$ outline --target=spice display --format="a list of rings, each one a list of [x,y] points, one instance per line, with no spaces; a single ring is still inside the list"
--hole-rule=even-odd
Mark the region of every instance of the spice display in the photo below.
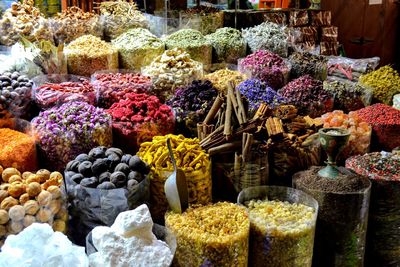
[[[91,35],[85,35],[76,39],[69,44],[65,49],[65,53],[67,57],[68,68],[68,72],[72,74],[84,76],[89,76],[96,72],[96,71],[110,69],[118,69],[118,53],[117,49],[110,44],[103,41],[99,38]]]
[[[334,97],[334,108],[346,112],[354,111],[365,107],[370,105],[372,97],[372,90],[358,83],[343,79],[339,78],[333,78],[323,82],[323,89],[332,93]]]
[[[92,77],[92,84],[96,91],[97,105],[103,108],[109,108],[113,104],[125,98],[126,94],[131,93],[144,93],[149,92],[152,86],[150,77],[142,75],[138,73],[132,73],[119,70],[120,71],[112,71],[96,72]]]
[[[150,96],[145,94],[127,93],[122,100],[113,104],[107,111],[112,117],[114,139],[116,145],[128,150],[137,151],[142,142],[149,141],[155,136],[168,134],[173,132],[174,128],[174,116],[170,107],[161,103],[159,99],[155,96]]]
[[[177,247],[174,263],[180,266],[248,266],[248,252],[249,232],[250,224],[248,216],[244,208],[228,202],[220,202],[215,204],[203,206],[192,206],[182,214],[168,212],[165,217],[166,227],[176,235]]]
[[[360,75],[359,82],[362,84],[372,88],[373,90],[373,102],[381,102],[388,105],[392,105],[392,99],[394,95],[400,92],[400,75],[392,67],[388,66],[383,66],[377,70],[364,75]]]
[[[151,188],[150,207],[152,215],[155,220],[162,220],[164,215],[168,208],[168,204],[165,195],[164,188],[164,184],[169,175],[173,172],[173,166],[168,154],[167,144],[166,140],[170,137],[172,147],[176,161],[177,167],[182,170],[185,174],[187,182],[189,199],[189,204],[207,204],[211,202],[211,179],[210,160],[208,154],[200,147],[198,139],[194,139],[186,138],[182,135],[169,135],[163,136],[154,136],[152,142],[146,142],[141,144],[138,154],[140,158],[151,166]]]
[[[308,115],[313,118],[320,116],[325,113],[332,111],[334,103],[333,95],[329,92],[323,89],[323,84],[321,81],[314,79],[309,75],[305,75],[292,81],[282,88],[279,92],[282,96],[288,99],[288,101],[297,107],[300,115]]]
[[[339,170],[338,176],[333,179],[321,177],[318,172],[323,167],[312,167],[308,170],[296,173],[293,177],[295,187],[314,197],[319,202],[319,207],[315,239],[313,264],[317,266],[357,266],[363,266],[364,262],[365,242],[367,228],[369,203],[371,187],[371,183],[364,177],[357,175],[342,167]]]
[[[66,103],[74,101],[79,101],[86,102],[92,105],[96,104],[96,97],[94,88],[86,78],[72,75],[45,75],[43,76],[38,76],[33,79],[34,84],[35,84],[33,92],[33,99],[38,107],[43,110]]]
[[[120,64],[120,68],[130,69],[140,71],[142,67],[150,65],[153,60],[164,52],[165,48],[165,44],[158,38],[146,29],[140,28],[132,29],[118,36],[116,39],[112,40],[112,44],[118,49]]]
[[[0,117],[7,117],[11,116],[16,117],[26,117],[30,115],[32,86],[33,84],[31,80],[30,81],[26,75],[22,75],[18,72],[5,72],[0,74]]]
[[[311,18],[311,25],[320,26],[330,26],[331,24],[331,20],[332,14],[331,16],[331,11],[326,10],[312,10],[310,14]]]
[[[329,27],[323,27],[322,30],[321,37],[321,41],[326,42],[338,42],[338,36],[339,32],[338,31],[338,27],[331,26]]]
[[[292,66],[291,70],[290,75],[292,79],[298,78],[304,75],[309,75],[314,78],[322,81],[326,80],[327,74],[327,63],[328,61],[324,56],[314,55],[310,53],[303,53],[295,52],[289,57],[289,61]]]
[[[374,104],[374,105],[358,110],[357,113],[360,119],[372,126],[372,147],[373,151],[378,148],[381,150],[391,151],[393,149],[400,146],[400,138],[398,138],[400,127],[400,111],[390,106],[382,104]]]
[[[179,87],[184,86],[195,80],[201,79],[203,75],[203,71],[202,64],[191,59],[188,53],[180,49],[176,48],[174,49],[165,51],[162,55],[157,57],[150,65],[143,70],[143,74],[151,77],[153,85],[153,92],[162,100],[169,98],[175,91]]]
[[[268,22],[270,22],[281,25],[286,25],[287,23],[287,16],[285,12],[277,12],[273,11],[275,12],[271,12],[265,13],[263,15],[263,21]]]
[[[133,156],[129,154],[124,154],[122,150],[114,147],[108,148],[100,146],[91,149],[87,154],[85,153],[80,154],[66,165],[65,172],[65,176],[67,187],[67,191],[71,204],[71,213],[75,216],[71,221],[71,234],[75,241],[82,244],[86,236],[95,226],[104,225],[110,226],[120,212],[130,209],[134,209],[148,200],[150,183],[148,178],[149,168],[138,156]],[[106,203],[112,203],[111,206]]]
[[[256,79],[249,79],[239,84],[237,88],[243,96],[245,96],[249,102],[249,111],[256,111],[259,107],[262,102],[273,108],[277,105],[283,104],[286,102],[285,98],[281,97],[278,93],[268,86],[266,83]]]
[[[181,24],[190,24],[191,28],[195,28],[200,31],[204,35],[212,33],[223,27],[224,23],[224,13],[220,9],[208,6],[198,6],[189,8],[184,11],[180,13]],[[199,24],[192,24],[191,21],[199,21]]]
[[[262,81],[267,83],[268,86],[275,90],[279,89],[285,84],[289,77],[288,77],[290,70],[284,61],[281,57],[273,53],[263,50],[261,50],[247,56],[246,58],[239,60],[238,65],[238,70],[243,73],[248,74],[251,78],[258,79]]]
[[[318,43],[319,30],[318,27],[314,27],[310,26],[311,27],[306,27],[294,28],[300,31],[301,35],[302,42]]]
[[[393,107],[399,110],[400,110],[400,94],[397,94],[393,96]]]
[[[245,206],[248,211],[250,219],[250,266],[311,266],[316,221],[318,205],[316,201],[304,193],[290,188],[280,187],[271,187],[263,186],[261,187],[251,187],[246,189],[241,192],[238,198],[238,202]]]
[[[350,134],[349,140],[347,145],[342,151],[340,155],[340,159],[346,159],[354,155],[364,154],[368,152],[371,140],[372,129],[367,123],[362,121],[359,117],[356,112],[351,112],[347,114],[340,110],[336,110],[329,113],[324,114],[321,118],[317,118],[323,125],[324,128],[335,127],[340,127],[345,128],[349,130]]]
[[[328,78],[331,76],[346,79],[353,81],[358,81],[361,75],[366,74],[374,70],[378,65],[380,60],[379,57],[368,58],[360,59],[354,59],[338,56],[330,56],[328,62],[328,74],[329,74]]]
[[[8,128],[0,128],[0,164],[6,167],[13,167],[17,168],[22,171],[34,170],[37,169],[38,164],[37,160],[36,147],[35,139],[31,136],[22,132]],[[12,125],[3,125],[7,127]],[[3,124],[3,120],[0,123]]]
[[[212,64],[212,46],[204,36],[199,31],[190,29],[183,29],[169,35],[164,39],[167,49],[179,48],[185,50],[190,56],[194,60],[200,62],[205,66]]]
[[[212,82],[212,83],[218,91],[224,94],[226,94],[227,90],[227,83],[231,81],[236,85],[240,84],[242,82],[246,79],[246,76],[238,71],[231,70],[227,69],[222,69],[206,75],[205,76],[204,78]]]
[[[113,267],[136,266],[168,267],[171,265],[175,250],[172,246],[171,241],[172,237],[169,237],[164,227],[158,226],[164,230],[164,234],[167,242],[158,239],[157,232],[154,234],[152,230],[154,226],[148,207],[145,205],[138,206],[138,208],[120,213],[111,227],[98,226],[92,230],[91,237],[93,245],[94,253],[88,252],[89,256],[90,266],[115,266]]]
[[[308,11],[306,10],[291,10],[289,13],[289,25],[292,26],[303,26],[308,24],[309,20]]]
[[[42,112],[32,120],[32,124],[34,131],[38,138],[39,150],[43,155],[48,165],[53,169],[58,170],[63,170],[68,162],[78,155],[98,145],[110,146],[112,142],[111,116],[106,113],[103,109],[97,108],[84,102],[76,102],[66,103],[59,107],[54,107]]]
[[[10,46],[18,42],[22,36],[30,41],[43,40],[52,40],[52,35],[46,19],[45,19],[38,8],[34,7],[34,0],[23,0],[25,1],[12,3],[11,7],[5,11],[0,20],[0,44]]]
[[[2,263],[2,267],[6,264],[12,266],[19,266],[22,264],[36,264],[39,266],[43,266],[47,264],[54,264],[54,266],[77,266],[88,267],[88,261],[84,247],[80,247],[73,245],[66,235],[54,231],[48,224],[34,223],[16,235],[7,238],[0,254],[0,262]],[[15,251],[21,252],[16,254]]]
[[[102,16],[104,28],[104,34],[106,39],[110,40],[116,38],[123,33],[128,30],[134,28],[148,28],[148,22],[144,14],[139,11],[135,2],[130,2],[119,0],[117,1],[105,1],[100,3],[99,9]]]
[[[52,172],[42,169],[35,173],[27,172],[21,173],[17,168],[4,168],[0,165],[0,171],[2,180],[1,185],[0,225],[5,228],[0,234],[0,242],[6,237],[11,234],[17,234],[30,225],[35,222],[46,223],[53,227],[54,231],[66,232],[66,224],[68,220],[68,216],[66,202],[66,198],[62,191],[63,177],[60,172]]]
[[[69,7],[56,15],[50,22],[51,28],[55,39],[58,44],[69,43],[74,40],[81,36],[86,35],[91,35],[99,37],[103,37],[103,30],[99,15],[89,12],[85,12],[77,6]]]
[[[175,94],[167,103],[167,104],[173,108],[175,114],[176,124],[176,132],[180,133],[187,137],[193,137],[197,136],[197,123],[202,122],[209,111],[217,95],[217,90],[210,81],[206,80],[206,81],[197,80],[186,86],[178,89]]]
[[[213,62],[224,62],[234,64],[236,64],[238,59],[244,57],[246,54],[247,45],[245,41],[242,36],[240,31],[233,28],[224,27],[216,30],[215,33],[210,34],[204,37],[210,42],[213,47]]]
[[[263,22],[263,23],[254,27],[245,29],[242,30],[242,34],[248,45],[253,53],[259,50],[268,50],[281,56],[286,58],[288,51],[288,37],[285,32],[285,28],[277,24],[268,22]]]

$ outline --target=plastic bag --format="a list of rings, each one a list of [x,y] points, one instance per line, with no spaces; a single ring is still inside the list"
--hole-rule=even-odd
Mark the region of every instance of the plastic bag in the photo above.
[[[224,26],[224,12],[217,12],[201,14],[189,14],[184,11],[180,12],[180,13],[180,24],[181,28],[188,27],[192,29],[198,30],[204,35],[206,35],[214,32],[218,29]]]
[[[346,79],[353,81],[358,81],[359,77],[363,74],[369,73],[374,70],[379,65],[380,59],[379,57],[368,58],[362,59],[354,59],[338,56],[329,56],[328,59],[328,75]]]
[[[308,10],[294,10],[289,12],[289,26],[302,26],[307,25],[309,21]]]
[[[159,13],[157,15],[144,14],[146,18],[149,23],[149,27],[150,31],[158,37],[166,36],[167,35],[177,31],[180,29],[180,22],[179,18],[175,18],[168,16],[167,18],[162,16],[165,14]]]
[[[144,15],[142,15],[140,11],[137,11],[140,15],[136,17],[121,16],[117,16],[109,14],[105,15],[102,15],[102,20],[104,27],[104,33],[106,40],[111,40],[116,38],[125,32],[130,29],[139,28],[149,28],[149,23]]]
[[[67,192],[70,205],[69,209],[73,219],[70,222],[70,234],[76,243],[81,245],[85,245],[85,238],[92,229],[97,226],[111,226],[120,212],[136,208],[147,201],[149,196],[150,179],[147,177],[141,182],[129,189],[125,188],[108,189],[106,190],[86,187],[76,184],[71,178],[67,171],[65,176]]]
[[[320,26],[330,26],[331,24],[331,11],[325,10],[327,11],[321,10],[317,10],[319,11],[313,10],[310,11],[311,21],[311,25]]]
[[[95,90],[87,78],[81,76],[69,75],[61,75],[55,74],[53,75],[43,75],[33,78],[34,83],[32,96],[37,106],[43,110],[66,103],[74,101],[82,101],[95,106],[96,100]]]
[[[332,26],[330,27],[324,27],[322,28],[321,39],[322,42],[338,42],[338,27]]]
[[[326,79],[327,75],[327,67],[328,69],[327,61],[326,57],[314,55],[310,53],[303,53],[295,52],[290,56],[288,60],[291,64],[292,68],[291,67],[290,75],[292,79],[300,77],[307,74],[314,78],[322,81]]]
[[[283,12],[267,12],[269,13],[264,13],[263,16],[264,21],[270,22],[282,25],[286,25],[287,23],[287,15]]]

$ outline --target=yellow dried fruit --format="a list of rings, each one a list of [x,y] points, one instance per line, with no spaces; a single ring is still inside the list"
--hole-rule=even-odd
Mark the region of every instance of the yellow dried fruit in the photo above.
[[[33,174],[31,174],[31,176],[30,174],[26,180],[26,183],[29,184],[33,182],[35,182],[40,183],[41,181],[41,180],[40,176]]]
[[[29,215],[34,215],[38,212],[39,208],[40,208],[38,202],[34,200],[28,200],[24,205],[25,213]]]
[[[26,227],[30,226],[32,223],[36,222],[36,220],[35,216],[29,215],[25,215],[24,219],[23,220],[23,226]]]
[[[17,200],[11,196],[7,197],[1,202],[0,208],[8,211],[10,208],[16,205],[18,205],[18,200]]]
[[[20,176],[21,174],[17,169],[13,168],[7,168],[3,170],[2,174],[2,178],[4,182],[8,183],[10,177],[14,175],[16,175]]]
[[[66,230],[66,223],[64,221],[60,220],[55,220],[53,224],[53,229],[54,231],[65,232]]]
[[[59,200],[52,200],[49,206],[49,208],[52,213],[53,214],[57,214],[59,211],[61,207],[61,201]]]
[[[11,220],[16,221],[20,221],[24,218],[25,214],[25,210],[23,206],[19,205],[14,205],[16,206],[11,207],[9,211],[9,216]]]
[[[9,178],[8,182],[11,184],[15,182],[21,182],[24,180],[18,175],[13,175]]]
[[[47,191],[51,193],[52,194],[52,198],[55,199],[60,198],[61,196],[61,189],[57,186],[49,186],[47,189]]]
[[[30,200],[30,197],[28,193],[25,193],[21,195],[19,199],[20,204],[23,205],[28,201]]]
[[[59,172],[55,171],[56,172],[52,172],[50,175],[50,180],[55,180],[59,183],[61,183],[63,179],[63,175]]]
[[[38,195],[39,195],[42,190],[41,186],[40,184],[36,182],[31,182],[33,183],[29,183],[26,190],[30,197],[34,197]]]
[[[41,169],[37,171],[36,174],[40,179],[40,183],[44,183],[46,181],[50,178],[50,171],[49,171],[45,169]]]
[[[5,190],[0,190],[0,204],[7,196],[8,198],[8,192]]]
[[[6,224],[9,220],[9,216],[7,211],[5,210],[0,210],[0,224]]]
[[[51,199],[52,201],[52,197],[51,193],[50,193],[46,191],[41,191],[41,193],[37,196],[37,200],[40,206],[46,206],[50,205]]]
[[[27,171],[22,173],[22,177],[24,180],[28,179],[31,175],[34,175],[32,174],[34,173]]]
[[[23,194],[26,192],[26,188],[24,184],[20,182],[13,182],[8,189],[8,194],[13,197],[18,198]]]
[[[52,218],[52,214],[50,210],[46,208],[41,208],[36,215],[36,220],[43,223],[47,222]]]

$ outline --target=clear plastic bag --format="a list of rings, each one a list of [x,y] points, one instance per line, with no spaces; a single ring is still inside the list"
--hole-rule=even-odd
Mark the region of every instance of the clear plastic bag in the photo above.
[[[37,106],[43,110],[66,103],[74,101],[82,101],[95,106],[96,100],[95,90],[87,78],[82,76],[68,75],[67,74],[63,75],[54,74],[52,75],[44,75],[33,77],[33,83],[34,83],[32,96]]]
[[[328,68],[328,60],[324,57],[305,52],[306,53],[296,52],[290,56],[288,60],[292,67],[290,73],[291,78],[294,79],[302,76],[307,74],[314,78],[322,81],[326,80],[327,76]]]
[[[308,24],[309,23],[309,19],[308,10],[294,10],[289,12],[289,26],[303,26]]]
[[[119,213],[128,210],[133,209],[148,201],[149,195],[150,180],[148,176],[141,182],[129,189],[125,188],[108,189],[106,190],[86,187],[76,184],[66,172],[65,176],[67,192],[70,205],[70,212],[72,219],[70,222],[70,235],[78,245],[85,245],[85,238],[92,229],[97,226],[111,226],[114,222]]]
[[[369,73],[374,70],[379,65],[380,59],[379,57],[368,58],[362,59],[354,59],[338,56],[330,56],[328,59],[328,74],[331,76],[335,76],[353,81],[357,81],[359,77],[363,74]]]
[[[28,53],[22,44],[18,43],[9,48],[6,49],[1,52],[4,58],[0,67],[0,73],[7,72],[14,72],[16,71],[22,74],[26,75],[30,78],[43,74],[41,67],[40,67],[33,62],[33,58],[29,56],[29,51]]]
[[[180,21],[181,29],[183,25],[188,26],[192,29],[199,30],[202,34],[206,35],[214,32],[218,29],[224,26],[224,12],[217,12],[201,14],[189,14],[182,11],[180,14]]]
[[[136,18],[124,16],[117,16],[108,14],[106,15],[102,15],[102,21],[104,28],[104,34],[106,40],[111,40],[116,38],[125,32],[130,29],[139,28],[149,28],[149,23],[144,15],[139,16]],[[141,14],[138,10],[137,12]]]
[[[238,196],[237,203],[247,207],[249,213],[251,226],[250,231],[250,242],[249,261],[251,266],[295,266],[302,267],[307,266],[311,267],[312,262],[314,239],[318,209],[318,202],[311,196],[299,190],[285,187],[269,186],[258,186],[245,189]],[[303,222],[297,224],[298,229],[294,228],[289,230],[282,227],[271,225],[262,217],[266,215],[260,214],[260,210],[254,209],[249,204],[250,201],[255,201],[259,204],[263,202],[271,201],[270,206],[281,204],[299,204],[304,205],[308,212],[312,215],[308,218],[300,218]],[[277,212],[272,207],[268,214]],[[288,216],[300,216],[294,213]],[[287,221],[294,220],[288,217]],[[302,211],[303,217],[306,212]]]
[[[325,10],[311,10],[310,12],[311,20],[310,18],[311,24],[311,25],[320,26],[330,26],[331,24],[331,11]]]
[[[167,35],[175,32],[179,30],[180,28],[180,22],[179,18],[175,18],[170,16],[166,17],[162,17],[165,14],[159,13],[155,15],[145,14],[146,19],[148,20],[149,24],[150,31],[158,37],[166,36]]]
[[[286,13],[282,12],[266,12],[268,13],[264,13],[263,16],[264,21],[270,22],[282,25],[286,25],[287,23],[287,17]]]

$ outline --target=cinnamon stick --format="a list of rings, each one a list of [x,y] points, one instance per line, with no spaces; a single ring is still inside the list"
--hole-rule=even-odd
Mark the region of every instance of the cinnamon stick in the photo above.
[[[227,97],[226,109],[225,113],[224,130],[224,134],[228,140],[232,134],[232,127],[231,129],[232,123],[232,103],[230,97]]]
[[[224,99],[219,95],[218,95],[213,104],[211,108],[203,122],[203,123],[208,124],[213,120],[217,113],[220,109],[223,103],[224,103]]]
[[[232,151],[238,147],[239,144],[240,146],[240,142],[230,142],[232,143],[228,143],[224,144],[208,149],[208,153],[210,156],[213,155],[221,153],[229,152]]]
[[[227,97],[230,98],[231,104],[232,102],[232,107],[235,113],[237,119],[239,123],[239,124],[243,124],[243,120],[240,113],[239,112],[239,106],[236,100],[236,98],[233,91],[233,88],[232,88],[230,83],[228,83]]]
[[[247,122],[247,118],[245,109],[243,103],[241,95],[239,91],[240,90],[236,90],[236,98],[237,100],[239,113],[242,118],[243,123],[246,123]]]

